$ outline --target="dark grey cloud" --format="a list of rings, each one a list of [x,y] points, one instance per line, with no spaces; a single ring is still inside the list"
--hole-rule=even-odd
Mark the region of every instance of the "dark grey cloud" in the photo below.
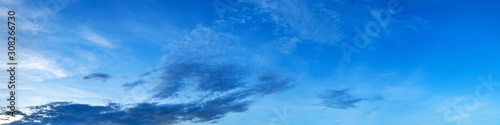
[[[183,103],[174,103],[160,104],[152,102],[144,103],[138,103],[133,106],[126,106],[116,103],[111,103],[105,106],[92,106],[84,104],[77,104],[65,102],[56,102],[31,108],[39,110],[29,115],[25,115],[24,122],[18,121],[12,124],[88,124],[135,124],[179,124],[183,122],[191,122],[195,123],[204,122],[208,122],[215,123],[219,119],[223,118],[226,114],[246,111],[254,99],[262,96],[287,90],[291,88],[294,80],[276,72],[253,73],[249,68],[242,66],[237,63],[225,63],[211,59],[191,59],[181,58],[162,66],[153,72],[158,72],[157,77],[160,82],[147,82],[140,80],[122,85],[125,89],[130,89],[141,84],[149,84],[154,88],[152,91],[152,97],[158,99],[177,98],[177,95],[186,94],[184,90],[191,88],[188,94],[195,92],[202,93],[202,97],[193,99]],[[93,77],[103,75],[89,75]]]
[[[83,80],[96,81],[104,82],[111,78],[111,76],[107,74],[103,73],[93,73],[89,75],[83,77]]]
[[[137,81],[130,83],[123,84],[122,86],[125,90],[129,90],[138,85],[144,84],[146,82],[143,80],[137,80]]]
[[[364,98],[356,97],[350,94],[350,89],[344,89],[340,90],[329,90],[324,92],[317,96],[322,99],[322,104],[327,107],[332,108],[339,109],[343,109],[356,108],[356,103],[358,103],[364,101],[378,101],[383,99],[383,97],[379,96],[374,97],[376,98],[368,99]]]
[[[165,98],[172,97],[178,95],[180,91],[184,89],[188,86],[195,86],[196,91],[209,93],[213,93],[229,91],[237,88],[241,88],[248,84],[245,80],[249,75],[245,68],[241,66],[234,64],[214,64],[208,63],[207,64],[208,60],[197,60],[188,59],[184,60],[180,60],[172,63],[162,68],[161,67],[161,72],[159,77],[161,82],[158,85],[153,91],[156,93],[153,97],[160,98]]]
[[[195,123],[212,121],[224,117],[227,113],[234,112],[242,112],[247,110],[250,103],[249,101],[241,101],[249,95],[246,93],[234,93],[215,99],[202,102],[196,102],[176,104],[137,103],[134,107],[123,109],[122,105],[115,103],[110,103],[105,106],[92,106],[85,104],[76,104],[68,102],[55,102],[44,105],[31,107],[35,112],[28,115],[24,114],[24,121],[18,121],[11,123],[12,125],[23,124],[52,124],[56,125],[79,124],[95,124],[118,125],[135,125],[139,124],[144,125],[150,125],[163,124],[167,125],[176,124],[187,121]]]
[[[222,93],[234,90],[240,90],[245,91],[254,95],[265,95],[289,89],[293,86],[293,79],[284,77],[280,74],[276,72],[267,71],[256,76],[253,75],[249,68],[233,63],[210,63],[211,60],[202,59],[198,60],[186,59],[171,63],[165,67],[161,68],[160,79],[161,82],[157,85],[153,91],[154,95],[153,97],[163,99],[178,96],[185,88],[194,86],[197,92],[206,93],[207,96],[218,93]]]

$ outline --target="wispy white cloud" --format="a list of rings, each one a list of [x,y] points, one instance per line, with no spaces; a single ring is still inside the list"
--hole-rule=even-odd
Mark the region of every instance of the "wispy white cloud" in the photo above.
[[[43,1],[30,1],[28,2],[24,0],[2,0],[0,3],[0,13],[6,13],[9,11],[14,11],[16,12],[15,16],[16,18],[15,22],[17,26],[16,28],[18,36],[25,37],[37,34],[40,32],[49,32],[48,28],[49,22],[57,13],[60,10],[67,6],[69,4],[65,3],[64,6],[60,0],[57,7],[51,5],[55,3],[52,0],[51,2]],[[5,14],[0,14],[0,18],[8,16]],[[50,4],[44,5],[49,2]]]
[[[56,60],[44,56],[40,54],[32,53],[24,53],[24,51],[23,50],[23,55],[18,57],[16,60],[20,60],[18,62],[17,71],[22,73],[23,80],[30,81],[42,81],[47,79],[62,78],[70,76],[70,74],[65,70],[61,67],[59,65]],[[2,70],[3,69],[7,69],[9,67],[6,65],[1,65]],[[1,63],[6,63],[3,59]]]
[[[70,77],[76,74],[84,74],[89,73],[92,69],[96,68],[96,64],[100,62],[95,60],[94,54],[86,52],[82,52],[78,55],[72,55],[78,59],[70,58],[60,53],[43,50],[38,49],[29,47],[23,48],[26,46],[20,46],[21,50],[17,52],[19,55],[15,58],[18,62],[18,71],[22,74],[21,78],[24,81],[38,82],[51,79],[58,79],[63,78]],[[0,65],[0,68],[7,69],[7,65]],[[0,63],[6,64],[6,60],[0,60]],[[0,58],[6,58],[6,55],[0,55]],[[81,50],[74,50],[78,52]],[[0,76],[2,78],[7,76]],[[4,45],[0,45],[1,48]]]
[[[286,1],[282,0],[274,1],[266,0],[262,1],[250,0],[245,1],[258,6],[257,12],[265,15],[269,15],[271,21],[272,21],[277,25],[276,30],[298,36],[302,39],[312,40],[316,42],[333,44],[343,39],[346,35],[345,30],[339,30],[347,23],[341,22],[345,17],[349,17],[349,15],[342,15],[344,14],[348,14],[340,9],[331,9],[327,6],[328,2],[319,2],[315,4],[311,4],[305,1],[297,0],[299,1]]]
[[[19,67],[22,67],[22,69],[25,75],[29,80],[38,81],[42,81],[46,79],[59,78],[63,78],[69,76],[68,72],[66,71],[57,64],[56,60],[44,57],[44,56],[32,54],[28,54],[30,55],[26,55],[21,58],[19,63]]]
[[[93,31],[85,27],[86,28],[82,28],[82,32],[83,31],[81,35],[82,38],[91,42],[97,45],[98,46],[109,48],[113,48],[116,46],[112,45],[111,41],[106,38],[102,37],[104,36],[99,35]]]

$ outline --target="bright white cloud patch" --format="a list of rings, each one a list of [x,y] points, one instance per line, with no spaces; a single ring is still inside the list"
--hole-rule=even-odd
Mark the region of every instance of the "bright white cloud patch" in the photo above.
[[[9,115],[0,115],[0,124],[5,124],[14,122],[22,119],[24,116],[20,115],[15,115],[15,117],[13,117]]]

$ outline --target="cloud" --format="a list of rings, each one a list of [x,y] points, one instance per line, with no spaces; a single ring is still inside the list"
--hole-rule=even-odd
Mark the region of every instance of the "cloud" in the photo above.
[[[24,64],[23,67],[23,68],[35,70],[45,71],[51,74],[56,78],[60,78],[68,76],[66,72],[67,71],[65,71],[58,67],[54,60],[47,59],[40,56],[33,56],[27,55],[25,59],[27,60],[20,62]]]
[[[322,104],[327,107],[337,109],[343,109],[356,108],[356,103],[358,103],[364,101],[378,101],[383,100],[383,97],[381,96],[377,96],[373,98],[369,99],[356,97],[350,94],[350,89],[344,89],[340,90],[330,90],[326,91],[319,95],[317,96],[322,99]]]
[[[162,99],[176,97],[183,94],[182,92],[186,91],[203,93],[204,96],[209,96],[214,94],[240,90],[244,90],[252,94],[260,94],[265,95],[285,90],[291,88],[293,80],[290,78],[283,78],[279,73],[267,71],[255,77],[248,67],[241,66],[236,63],[228,63],[218,62],[217,59],[209,57],[209,58],[179,58],[175,61],[168,64],[159,69],[159,79],[160,81],[152,91],[155,95],[153,97]]]
[[[107,74],[103,73],[93,73],[89,75],[83,77],[83,80],[98,81],[102,82],[106,82],[107,80],[111,78],[111,76]]]
[[[218,30],[200,25],[197,25],[196,27],[180,39],[169,42],[163,49],[168,51],[171,54],[191,55],[195,54],[200,55],[213,55],[220,54],[226,52],[237,52],[235,42],[238,41],[238,37],[234,36],[230,34],[218,31]]]
[[[269,44],[269,46],[275,48],[280,52],[285,54],[289,54],[296,49],[297,45],[302,41],[299,38],[295,37],[289,38],[291,37],[283,37],[278,40],[274,41]]]
[[[15,117],[13,117],[9,115],[6,114],[8,113],[4,113],[4,115],[0,115],[1,118],[0,123],[1,124],[3,125],[6,124],[21,120],[22,118],[23,120],[23,115],[15,115]]]
[[[131,124],[164,124],[169,125],[174,124],[178,124],[182,122],[191,122],[195,123],[206,122],[216,122],[215,120],[222,118],[228,113],[233,112],[242,112],[246,111],[251,103],[251,101],[244,101],[251,95],[250,91],[242,91],[229,94],[213,99],[206,101],[195,101],[188,103],[168,104],[146,103],[139,103],[129,108],[124,108],[124,106],[117,103],[110,103],[104,106],[91,106],[87,104],[77,104],[69,102],[54,102],[43,105],[29,107],[33,112],[28,115],[21,112],[20,114],[24,116],[24,120],[11,123],[12,125],[21,124],[46,124],[50,123],[67,124],[109,124],[114,125]]]
[[[354,97],[348,93],[350,89],[344,89],[340,90],[329,90],[317,96],[324,100],[323,101],[322,104],[326,106],[332,108],[341,109],[356,108],[355,103],[357,103],[364,100],[365,99]]]
[[[152,97],[159,99],[173,99],[183,97],[177,95],[184,95],[188,96],[197,93],[201,95],[192,97],[199,97],[183,102],[173,102],[161,104],[157,102],[146,102],[124,105],[117,103],[110,103],[104,106],[92,106],[85,104],[78,104],[66,102],[55,102],[43,105],[30,107],[36,111],[29,114],[22,114],[25,116],[23,120],[11,124],[45,124],[49,123],[68,124],[168,124],[179,124],[183,122],[191,122],[195,123],[206,122],[214,123],[228,114],[247,111],[253,100],[264,95],[280,92],[289,89],[293,86],[293,82],[292,78],[284,77],[281,73],[268,71],[254,75],[250,69],[235,63],[224,63],[212,58],[190,58],[184,57],[167,64],[163,64],[163,67],[153,71],[160,73],[150,75],[156,75],[160,82],[147,82],[154,88]],[[111,77],[103,73],[94,73],[83,77],[87,80],[93,80],[104,81]],[[122,86],[130,89],[138,85],[147,83],[141,79],[135,82],[123,84]]]
[[[311,40],[315,42],[323,43],[334,44],[344,39],[349,34],[349,30],[344,29],[351,26],[351,22],[341,22],[345,19],[352,19],[353,22],[358,22],[362,19],[366,19],[369,11],[359,11],[359,7],[346,8],[344,3],[339,1],[327,1],[321,0],[312,2],[303,0],[290,1],[284,0],[244,0],[240,3],[247,6],[241,6],[238,11],[232,13],[228,11],[219,22],[228,23],[232,25],[244,23],[248,25],[250,21],[255,21],[252,23],[270,23],[274,25],[273,30],[276,34],[277,41],[282,41],[282,37],[291,36],[303,40]],[[289,51],[295,49],[291,46],[285,46],[293,48],[282,48],[282,46],[277,46],[282,52],[284,50]],[[290,39],[288,44],[294,44],[297,40]],[[366,4],[357,4],[361,6]],[[248,20],[243,22],[240,20]]]
[[[125,90],[129,90],[138,85],[144,84],[146,82],[143,80],[137,80],[137,81],[130,83],[123,84],[122,87],[126,88],[125,89]]]
[[[149,76],[150,75],[158,71],[160,69],[156,69],[149,71],[139,75],[139,77]]]
[[[76,0],[68,0],[46,1],[35,1],[37,2],[22,0],[2,0],[0,3],[0,12],[4,13],[4,8],[8,8],[16,12],[16,19],[18,27],[16,27],[16,31],[20,37],[25,37],[25,39],[32,37],[40,32],[49,32],[50,26],[50,20],[56,16],[58,12],[66,8]],[[6,15],[0,15],[1,18]]]
[[[16,60],[20,60],[18,62],[19,67],[23,67],[19,69],[16,69],[16,71],[23,72],[23,76],[25,80],[38,82],[50,79],[64,78],[72,75],[68,70],[64,69],[64,66],[59,62],[61,62],[61,58],[56,59],[45,56],[42,54],[36,53],[27,49],[21,52],[25,53],[22,55],[17,56]],[[7,65],[2,65],[1,68],[6,69],[8,68]],[[2,60],[0,62],[5,63],[7,63],[6,62]]]
[[[240,0],[237,6],[232,6],[235,11],[226,11],[218,16],[221,18],[215,21],[218,26],[225,27],[229,30],[233,31],[234,27],[240,28],[234,31],[244,30],[244,32],[265,32],[270,34],[265,34],[269,40],[264,40],[268,43],[267,45],[285,54],[289,54],[299,47],[297,44],[304,42],[310,42],[318,44],[338,46],[341,42],[352,43],[359,35],[359,30],[364,30],[373,23],[382,28],[380,34],[369,38],[374,41],[388,35],[394,36],[403,34],[409,31],[417,31],[422,27],[426,27],[426,21],[416,16],[410,16],[403,14],[393,14],[388,24],[381,24],[372,16],[371,12],[380,12],[382,11],[395,12],[388,7],[387,1],[369,0],[356,1],[340,0],[316,0],[312,1],[304,0],[297,0],[293,1],[285,0]],[[405,6],[402,2],[401,6]]]
[[[83,38],[97,45],[98,46],[109,48],[114,48],[114,47],[109,40],[88,29],[89,28],[83,28],[83,33],[81,34]]]
[[[162,98],[167,98],[176,95],[180,91],[188,86],[194,86],[196,91],[209,92],[217,92],[228,91],[240,87],[245,84],[243,80],[246,74],[245,70],[241,67],[237,65],[231,64],[211,64],[204,62],[209,60],[198,59],[200,60],[192,59],[181,59],[162,68],[160,76],[159,76],[161,81],[154,91],[157,93],[153,97]]]
[[[267,71],[266,72],[260,75],[256,78],[256,80],[258,83],[252,89],[257,92],[263,94],[269,94],[278,92],[286,90],[294,86],[292,83],[294,80],[290,78],[281,78],[281,77],[277,72]]]
[[[196,102],[177,104],[139,103],[130,108],[123,109],[122,105],[115,103],[110,103],[105,106],[92,106],[85,104],[75,104],[68,102],[55,102],[44,105],[31,107],[29,108],[37,112],[34,112],[29,115],[21,114],[25,116],[23,120],[11,123],[12,125],[21,124],[46,124],[50,123],[65,124],[104,124],[117,125],[128,124],[132,125],[139,124],[164,124],[169,125],[187,121],[195,123],[212,121],[224,117],[227,113],[234,112],[242,112],[247,110],[250,103],[250,101],[240,101],[249,96],[247,93],[232,93],[212,100],[201,102]]]

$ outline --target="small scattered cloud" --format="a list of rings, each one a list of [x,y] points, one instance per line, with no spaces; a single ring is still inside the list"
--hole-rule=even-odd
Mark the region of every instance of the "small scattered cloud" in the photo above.
[[[110,80],[111,76],[107,74],[103,73],[93,73],[89,75],[83,77],[83,80],[95,81],[106,82],[109,78]]]
[[[343,89],[339,90],[330,90],[326,91],[319,95],[317,96],[322,99],[322,104],[327,107],[337,109],[345,109],[356,108],[356,103],[358,103],[364,101],[378,101],[383,100],[383,97],[381,96],[376,96],[373,98],[364,98],[356,97],[350,94],[350,89]]]
[[[124,90],[129,90],[138,85],[140,85],[146,83],[144,80],[140,80],[130,83],[123,84],[122,87],[126,89]]]
[[[150,71],[149,71],[139,75],[139,77],[149,76],[150,75],[158,71],[159,71],[159,69],[155,69]]]
[[[266,71],[268,72],[263,73],[256,78],[257,84],[252,88],[256,91],[263,94],[267,94],[274,93],[282,91],[289,89],[295,85],[291,83],[294,81],[294,80],[290,78],[283,78],[279,73],[271,71]]]
[[[349,94],[350,89],[344,89],[340,90],[329,90],[317,96],[324,100],[323,101],[322,104],[325,106],[332,108],[339,109],[345,109],[354,108],[356,107],[355,104],[364,100],[365,99],[353,97],[350,93]]]

